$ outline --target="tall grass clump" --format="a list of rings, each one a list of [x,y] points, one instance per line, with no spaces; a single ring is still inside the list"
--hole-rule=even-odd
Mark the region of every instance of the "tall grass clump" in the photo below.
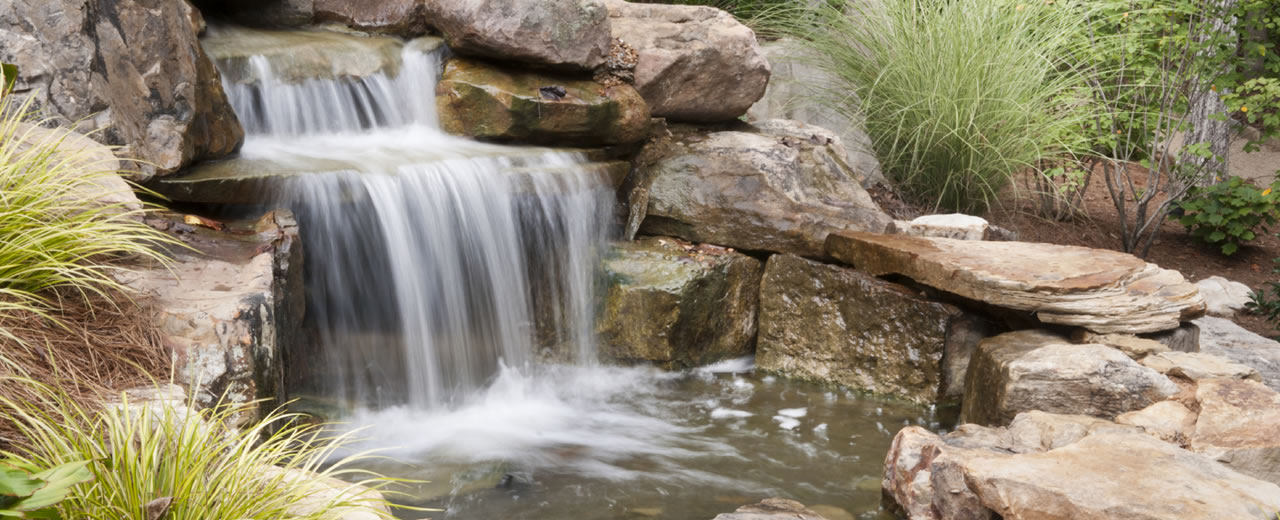
[[[295,415],[276,413],[251,426],[240,429],[229,427],[233,420],[251,411],[252,405],[226,405],[198,411],[177,401],[130,402],[127,398],[101,405],[86,405],[59,388],[26,379],[6,378],[0,384],[29,386],[28,399],[0,398],[0,418],[15,423],[22,442],[5,455],[34,467],[54,467],[77,461],[88,461],[93,480],[76,485],[58,506],[62,518],[86,519],[245,520],[289,519],[304,520],[336,519],[356,511],[382,518],[392,518],[380,493],[368,491],[382,489],[391,481],[350,466],[371,455],[362,452],[333,461],[335,454],[351,444],[350,434],[330,435],[323,426],[302,424]],[[338,477],[359,481],[359,485],[330,480]]]
[[[939,209],[969,212],[985,211],[1019,170],[1031,168],[1041,159],[1072,154],[1086,145],[1081,133],[1088,115],[1083,79],[1066,60],[1082,42],[1083,10],[1069,1],[978,0],[850,0],[838,6],[821,5],[802,15],[794,15],[786,31],[804,44],[813,63],[831,82],[820,87],[820,103],[852,119],[863,121],[885,173],[906,196]]]
[[[125,257],[144,257],[163,262],[164,256],[155,246],[173,240],[142,223],[143,208],[136,202],[107,202],[102,199],[106,187],[121,174],[116,159],[100,147],[82,146],[83,137],[66,131],[42,129],[33,121],[29,103],[16,104],[11,97],[0,99],[0,277],[0,320],[21,313],[56,321],[57,297],[71,295],[84,302],[119,301],[124,288],[112,275],[121,269],[117,261]],[[22,341],[11,329],[0,323],[0,341]]]

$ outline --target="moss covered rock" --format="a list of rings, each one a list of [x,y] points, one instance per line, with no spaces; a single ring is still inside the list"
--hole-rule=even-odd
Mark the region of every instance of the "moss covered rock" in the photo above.
[[[437,89],[437,101],[441,126],[449,133],[491,140],[570,146],[597,146],[635,142],[645,137],[650,115],[647,105],[630,85],[607,87],[587,79],[575,79],[547,73],[504,69],[482,62],[464,59],[449,60]]]
[[[615,244],[604,262],[608,291],[597,320],[602,352],[607,356],[623,361],[651,362],[670,368],[695,366],[751,353],[754,347],[762,263],[754,258],[721,247],[689,244],[668,238],[647,238],[636,241]]]

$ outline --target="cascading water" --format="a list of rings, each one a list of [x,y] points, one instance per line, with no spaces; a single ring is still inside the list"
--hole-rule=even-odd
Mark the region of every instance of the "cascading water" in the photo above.
[[[241,155],[284,163],[323,160],[332,169],[294,177],[283,187],[283,202],[296,209],[302,222],[310,272],[308,310],[318,328],[313,359],[325,359],[302,386],[323,396],[383,407],[405,403],[421,410],[451,404],[483,387],[502,365],[526,372],[531,369],[536,337],[552,341],[584,362],[591,359],[590,323],[594,256],[605,237],[608,191],[582,165],[584,159],[575,153],[500,147],[447,136],[436,129],[433,93],[441,53],[405,46],[397,76],[378,74],[357,78],[312,78],[296,84],[278,78],[267,56],[250,56],[245,77],[224,86],[249,135]]]
[[[307,336],[288,361],[291,393],[360,404],[343,418],[354,426],[370,425],[366,448],[384,449],[389,459],[371,470],[391,476],[432,481],[405,489],[410,504],[445,509],[431,518],[560,520],[703,519],[770,496],[792,497],[811,505],[834,504],[868,518],[883,518],[878,511],[880,463],[897,425],[934,423],[919,409],[754,374],[748,358],[681,373],[595,365],[592,331],[593,270],[606,236],[613,195],[577,154],[543,149],[494,146],[448,136],[436,129],[433,93],[440,58],[415,41],[408,44],[331,33],[230,31],[204,44],[227,51],[262,49],[234,62],[217,57],[229,96],[248,133],[241,155],[294,173],[281,189],[281,201],[297,211],[308,268]],[[387,49],[399,49],[397,61],[367,75],[342,72],[365,66],[366,51],[386,61]],[[319,53],[335,56],[332,74],[315,74],[315,61],[300,65],[287,60]],[[537,363],[539,348],[549,346],[572,364]]]

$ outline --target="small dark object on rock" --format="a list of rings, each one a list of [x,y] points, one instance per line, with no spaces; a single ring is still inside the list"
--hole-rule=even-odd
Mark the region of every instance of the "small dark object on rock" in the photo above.
[[[564,98],[568,94],[565,88],[561,86],[546,86],[539,88],[539,92],[542,98],[554,101],[558,101]]]
[[[495,487],[502,489],[507,489],[511,487],[515,480],[514,474],[507,473],[501,478]]]

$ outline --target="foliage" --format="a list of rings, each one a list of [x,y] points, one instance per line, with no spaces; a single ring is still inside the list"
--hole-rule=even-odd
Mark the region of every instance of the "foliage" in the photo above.
[[[1272,324],[1273,330],[1280,332],[1280,281],[1269,281],[1262,287],[1252,293],[1250,302],[1246,303],[1246,309],[1255,314],[1263,316]],[[1280,276],[1280,256],[1272,260],[1274,265],[1272,273]],[[1280,341],[1280,335],[1274,338]]]
[[[17,78],[18,70],[15,65],[6,63],[0,63],[0,92],[9,91],[15,83]]]
[[[852,1],[838,7],[819,6],[814,16],[797,17],[806,23],[793,23],[788,32],[808,46],[815,66],[835,80],[820,96],[820,102],[850,118],[863,121],[886,175],[910,198],[950,211],[979,212],[988,207],[1016,173],[1048,157],[1069,156],[1085,144],[1081,133],[1090,108],[1078,98],[1083,85],[1079,74],[1062,73],[1070,67],[1061,58],[1074,55],[1085,12],[1071,2],[1024,2],[1020,0],[954,0],[942,3],[925,0],[885,0],[876,2]]]
[[[846,0],[808,0],[804,3],[793,0],[641,0],[642,3],[650,3],[684,5],[698,5],[718,8],[727,12],[752,29],[760,36],[768,38],[779,37],[785,34],[784,27],[809,11],[802,6],[806,4],[824,4],[831,8],[838,9]]]
[[[54,519],[60,518],[55,506],[67,496],[73,486],[92,480],[92,475],[87,468],[89,461],[78,461],[62,464],[52,468],[46,469],[12,460],[0,460],[0,517],[11,518],[31,518]]]
[[[65,146],[78,136],[59,130],[49,131],[27,123],[30,104],[14,105],[9,97],[0,102],[0,186],[5,186],[0,195],[0,318],[27,311],[52,320],[50,294],[60,289],[81,295],[86,302],[91,295],[117,297],[124,288],[111,276],[122,270],[112,261],[129,255],[164,261],[165,257],[154,246],[175,241],[140,222],[143,208],[120,203],[105,203],[99,200],[107,181],[120,175],[115,157],[95,155],[91,147]],[[19,340],[9,329],[0,327],[0,339]]]
[[[213,519],[334,519],[356,507],[385,505],[382,499],[359,495],[359,489],[350,485],[332,496],[321,494],[328,485],[319,483],[335,477],[362,479],[359,484],[380,490],[391,481],[350,466],[370,456],[366,452],[339,458],[334,455],[351,443],[351,434],[329,435],[323,425],[302,425],[297,415],[274,413],[261,422],[241,429],[228,426],[236,419],[252,412],[252,405],[224,405],[200,412],[176,402],[133,404],[125,394],[121,401],[91,408],[79,403],[63,390],[30,380],[9,378],[0,384],[29,385],[35,398],[27,400],[0,398],[0,416],[17,424],[19,433],[26,441],[20,452],[9,454],[23,464],[51,467],[86,459],[94,480],[76,486],[58,508],[65,518],[198,520]],[[315,472],[315,478],[300,478],[290,470]],[[307,503],[306,512],[293,508]]]
[[[1275,224],[1280,208],[1277,204],[1278,193],[1273,195],[1273,190],[1280,190],[1280,180],[1264,190],[1245,182],[1240,177],[1233,177],[1226,181],[1206,187],[1192,187],[1185,198],[1176,204],[1182,213],[1178,220],[1195,237],[1208,244],[1220,244],[1222,254],[1230,255],[1236,252],[1241,244],[1256,239],[1256,229],[1267,230],[1267,226]]]
[[[1268,138],[1280,135],[1280,77],[1259,77],[1246,80],[1235,90],[1224,95],[1223,100],[1228,108],[1229,113],[1236,114],[1245,122],[1259,128],[1262,139]],[[1261,139],[1254,139],[1245,144],[1245,151],[1251,152],[1258,151]]]

